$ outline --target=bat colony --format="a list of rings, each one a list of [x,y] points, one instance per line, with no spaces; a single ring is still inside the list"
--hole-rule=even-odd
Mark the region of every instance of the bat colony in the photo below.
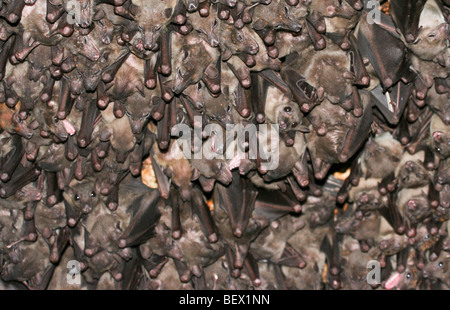
[[[0,259],[1,286],[39,289],[450,289],[450,100],[449,0],[382,0],[380,12],[376,0],[1,0],[0,5]],[[279,127],[278,168],[267,170],[264,158],[186,158],[181,156],[172,129],[180,123],[196,129],[202,143],[217,152],[236,146],[247,151],[263,137],[227,140],[216,131],[206,132],[206,126],[275,124]],[[79,261],[81,282],[75,286],[66,281],[68,261]],[[380,283],[367,282],[368,261],[380,263]],[[153,187],[143,179],[154,174]]]

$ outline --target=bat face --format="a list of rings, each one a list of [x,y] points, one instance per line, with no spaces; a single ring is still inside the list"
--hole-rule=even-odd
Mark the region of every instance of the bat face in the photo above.
[[[379,136],[374,139],[370,139],[366,144],[366,148],[362,158],[363,171],[365,171],[366,175],[377,178],[382,178],[394,171],[402,156],[403,149],[400,143],[391,136],[388,132]]]
[[[396,204],[398,208],[410,230],[408,235],[413,237],[416,233],[416,227],[418,223],[431,216],[432,212],[432,208],[427,194],[428,190],[427,186],[419,188],[404,189],[398,192],[397,197]]]
[[[222,21],[221,20],[218,27],[215,31],[216,35],[219,39],[220,48],[224,50],[227,49],[232,52],[233,55],[237,55],[243,53],[253,55],[257,54],[259,50],[259,46],[255,39],[253,34],[249,29],[245,27],[239,30],[234,25],[230,25]]]
[[[101,54],[100,42],[96,42],[98,37],[96,33],[91,33],[87,35],[80,35],[78,31],[74,31],[76,32],[70,37],[70,40],[66,41],[65,47],[73,54],[83,56],[93,62],[97,61],[100,58]]]
[[[256,30],[260,30],[264,28],[269,27],[279,30],[298,32],[303,28],[293,17],[290,12],[291,8],[290,6],[282,2],[282,0],[273,0],[267,5],[259,5],[254,8],[253,19],[253,26]]]
[[[423,271],[423,275],[427,278],[438,279],[450,289],[449,272],[450,274],[450,258],[448,252],[442,251],[439,256],[435,261],[427,263]]]
[[[5,103],[0,103],[0,113],[1,119],[0,124],[2,129],[9,133],[14,134],[18,134],[28,139],[29,139],[33,136],[33,132],[28,126],[27,121],[22,121],[19,117],[19,108],[20,108],[19,104],[16,105],[14,110],[10,109]]]
[[[130,124],[133,134],[137,135],[140,134],[150,118],[151,108],[147,100],[139,94],[135,92],[135,94],[129,97],[125,106],[127,116],[130,122]]]
[[[206,110],[209,118],[212,122],[217,121],[221,124],[232,124],[232,105],[233,103],[232,98],[229,98],[233,95],[225,92],[229,89],[227,89],[223,92],[217,97],[212,97],[210,93],[206,87],[202,87],[202,103]]]
[[[354,290],[358,290],[371,289],[370,285],[367,282],[367,262],[373,258],[369,254],[361,252],[360,250],[356,250],[351,252],[345,256],[343,255],[342,261],[343,267],[340,276],[341,282],[342,280],[341,288],[345,288]]]
[[[442,122],[440,118],[435,115],[432,118],[430,126],[431,140],[431,148],[436,155],[444,160],[450,156],[450,132],[447,126]]]
[[[276,87],[270,86],[267,91],[265,110],[264,109],[267,120],[271,123],[277,123],[281,131],[286,131],[297,128],[301,124],[303,119],[303,115],[300,110],[299,105],[291,100],[289,96],[283,93]]]
[[[408,188],[413,187],[418,187],[426,185],[429,182],[428,177],[428,173],[426,169],[421,162],[411,161],[407,161],[400,169],[397,177],[399,180],[399,186]]]
[[[99,194],[95,188],[93,181],[82,181],[70,186],[63,194],[66,201],[70,203],[71,205],[85,214],[90,213],[99,201]]]
[[[380,221],[381,219],[377,211],[367,211],[362,213],[362,217],[357,214],[349,218],[343,218],[337,222],[335,229],[338,233],[351,234],[355,239],[362,240],[367,240],[372,238],[378,234],[380,226]]]
[[[421,252],[424,253],[428,250],[432,248],[439,240],[439,236],[433,235],[429,232],[425,225],[419,225],[417,229],[417,233],[415,237],[414,238],[414,244],[417,249]]]
[[[414,266],[408,266],[403,273],[395,272],[392,274],[390,278],[386,281],[385,288],[389,290],[394,289],[404,290],[413,289],[417,287],[417,285],[422,278],[422,272]]]
[[[377,188],[368,191],[365,191],[361,192],[355,196],[356,200],[355,201],[357,208],[363,211],[367,211],[371,210],[373,211],[383,207],[385,203],[382,197]]]
[[[428,60],[437,61],[437,59],[448,47],[448,39],[450,32],[449,26],[439,6],[436,1],[427,1],[424,6],[423,10],[420,14],[419,29],[416,40],[412,42],[407,43],[408,48],[421,59]]]
[[[165,28],[169,23],[172,17],[173,10],[178,2],[175,0],[171,0],[167,1],[161,0],[156,1],[150,6],[145,5],[145,0],[134,1],[136,13],[130,27],[135,34],[131,39],[128,44],[132,52],[137,56],[143,58],[147,58],[151,55],[151,51],[155,50],[160,46],[158,42],[161,36],[161,29]]]
[[[334,208],[330,207],[332,204],[330,201],[326,200],[323,204],[319,204],[315,206],[312,209],[310,214],[308,218],[309,225],[313,228],[319,226],[324,225],[330,221],[331,220],[334,213]]]

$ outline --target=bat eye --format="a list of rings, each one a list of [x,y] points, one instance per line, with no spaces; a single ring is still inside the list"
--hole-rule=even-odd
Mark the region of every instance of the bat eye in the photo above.
[[[409,279],[413,276],[412,275],[411,273],[407,273],[406,276],[407,279]]]
[[[443,262],[439,262],[438,264],[438,268],[442,268],[443,266]]]
[[[427,240],[430,238],[429,234],[428,236],[427,234],[424,238]]]
[[[201,83],[197,83],[196,86],[197,91],[199,91],[203,88],[202,87]]]
[[[297,127],[298,125],[298,123],[297,122],[293,122],[292,125],[292,127]]]
[[[239,42],[243,42],[243,40],[244,40],[242,35],[240,35],[242,34],[238,32],[237,34],[237,38]]]
[[[436,150],[439,154],[441,152],[441,148],[439,147],[437,147]]]
[[[218,20],[216,19],[215,18],[212,25],[214,29],[215,28],[218,26]]]
[[[93,190],[90,194],[90,197],[93,197],[91,198],[96,197],[96,194]]]
[[[142,116],[142,119],[145,119],[149,117],[150,116],[150,112],[148,112]]]
[[[53,122],[54,124],[58,124],[59,123],[59,119],[55,116],[53,118]]]
[[[284,108],[284,112],[288,113],[289,114],[290,114],[292,110],[291,107],[288,106]]]
[[[77,202],[78,201],[80,200],[80,197],[77,193],[74,198]]]

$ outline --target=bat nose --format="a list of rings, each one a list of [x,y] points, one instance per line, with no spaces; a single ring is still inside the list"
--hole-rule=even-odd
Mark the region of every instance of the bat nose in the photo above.
[[[339,233],[343,233],[344,231],[343,226],[342,226],[338,224],[336,226],[335,224],[335,228],[334,226],[336,232]]]
[[[116,159],[118,163],[124,163],[126,159],[127,156],[125,152],[118,152],[116,155]]]
[[[450,112],[447,112],[444,116],[443,121],[447,126],[450,125]]]
[[[153,49],[153,43],[151,39],[146,39],[144,43],[144,49],[148,50],[149,51]]]
[[[413,200],[410,200],[408,203],[408,210],[412,211],[416,210],[417,206],[418,206],[417,201]]]
[[[214,37],[211,41],[211,46],[214,47],[218,47],[219,43],[220,42],[216,39]]]
[[[411,161],[407,161],[405,165],[408,170],[411,171],[414,166],[414,163]]]
[[[388,248],[389,244],[390,243],[386,240],[382,240],[381,242],[380,240],[379,246],[380,250],[384,250]]]
[[[302,30],[302,26],[300,24],[293,22],[292,24],[291,22],[290,29],[295,32],[296,32],[296,33],[301,31]]]
[[[85,79],[84,84],[86,91],[91,92],[95,91],[96,87],[97,89],[97,84],[98,82],[92,79]]]
[[[187,9],[188,9],[189,12],[193,12],[197,10],[198,7],[196,3],[192,1],[190,1],[190,2]]]
[[[139,134],[141,133],[141,129],[142,129],[139,123],[137,122],[133,122],[132,126],[132,130],[133,134]]]
[[[190,190],[188,189],[182,189],[181,192],[181,198],[185,201],[186,201],[190,200],[191,194],[190,195]]]

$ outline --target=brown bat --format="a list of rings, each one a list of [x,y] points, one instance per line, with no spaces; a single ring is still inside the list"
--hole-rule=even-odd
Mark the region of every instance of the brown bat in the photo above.
[[[352,116],[338,105],[333,105],[326,99],[317,107],[308,114],[308,119],[312,123],[314,130],[305,135],[307,142],[307,147],[311,156],[315,177],[320,179],[324,179],[331,163],[344,162],[354,155],[369,134],[372,118],[369,99],[367,93],[361,93],[362,105],[364,108],[364,112],[362,116],[358,118]],[[336,118],[331,119],[325,116],[329,114],[332,109]],[[337,121],[337,114],[342,121]]]
[[[34,243],[20,243],[16,245],[14,250],[16,258],[16,260],[10,261],[4,265],[2,273],[2,279],[6,281],[16,281],[21,282],[30,289],[34,289],[41,290],[46,288],[49,282],[55,266],[49,260],[50,250],[48,245],[40,235]]]
[[[390,18],[380,12],[380,23],[375,23],[369,24],[366,13],[363,13],[357,35],[359,49],[361,56],[367,58],[370,62],[375,70],[384,91],[397,83],[401,79],[409,81],[415,76],[409,68],[410,60],[407,56],[407,48],[395,32],[395,29]],[[390,42],[389,44],[392,48],[388,54],[381,47],[373,42]],[[367,48],[370,44],[373,48]]]
[[[122,35],[122,37],[128,44],[135,55],[142,58],[147,58],[152,52],[156,51],[161,47],[160,42],[161,34],[174,17],[175,10],[174,10],[179,1],[177,0],[172,0],[158,3],[150,7],[146,5],[146,2],[139,0],[132,3],[127,3],[123,6],[115,8],[115,13],[124,13],[129,12],[128,16],[131,20],[126,27],[126,36]]]
[[[199,82],[208,66],[214,63],[218,60],[219,56],[217,49],[213,48],[195,32],[192,32],[185,36],[175,33],[171,34],[172,60],[172,68],[174,68],[172,75],[172,89],[175,94],[180,94],[188,86]]]

